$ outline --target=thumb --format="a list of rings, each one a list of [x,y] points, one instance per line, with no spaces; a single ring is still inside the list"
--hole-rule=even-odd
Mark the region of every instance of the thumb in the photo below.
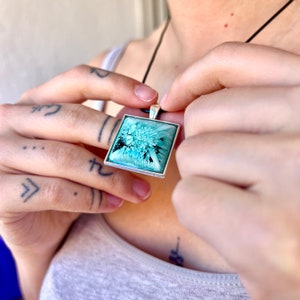
[[[162,99],[160,104],[163,109],[169,111],[176,111],[184,109],[190,103],[201,95],[211,93],[224,88],[228,88],[244,86],[281,85],[295,85],[300,83],[300,75],[299,71],[300,65],[300,56],[280,49],[259,45],[232,42],[228,42],[221,45],[208,52],[204,57],[189,67],[175,79],[168,92]]]

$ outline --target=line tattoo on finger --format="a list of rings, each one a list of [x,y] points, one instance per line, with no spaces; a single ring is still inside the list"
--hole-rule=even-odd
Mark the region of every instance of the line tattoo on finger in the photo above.
[[[61,110],[62,106],[61,104],[46,104],[44,105],[36,105],[32,107],[32,113],[34,113],[44,111],[44,116],[48,116],[53,115],[57,113]]]
[[[25,182],[22,183],[22,187],[24,188],[23,194],[22,192],[21,197],[22,198],[24,203],[25,203],[33,196],[37,193],[39,192],[40,188],[32,179],[28,178],[26,178]]]
[[[102,124],[102,125],[99,132],[98,137],[98,142],[100,142],[102,137],[103,131],[108,122],[112,117],[111,116],[107,116],[103,123]]]
[[[102,163],[98,162],[97,162],[96,158],[92,158],[94,159],[89,160],[90,165],[89,172],[91,172],[96,168],[98,174],[105,177],[113,175],[113,172],[103,172],[104,165]]]
[[[90,208],[91,209],[93,208],[95,201],[95,195],[97,192],[98,196],[98,208],[100,208],[102,204],[103,198],[103,192],[100,190],[96,190],[93,188],[90,189],[91,191]]]
[[[111,131],[108,141],[108,145],[112,144],[111,143],[112,138],[114,134],[114,133],[119,126],[119,125],[121,121],[119,118],[115,123]]]
[[[100,208],[102,204],[103,198],[103,192],[100,190],[98,190],[99,198],[98,204],[98,208]]]
[[[91,195],[90,204],[90,208],[91,210],[94,204],[95,193],[95,189],[93,188],[91,188]]]
[[[108,76],[111,72],[103,69],[92,67],[90,67],[90,73],[92,74],[96,74],[97,76],[98,77],[103,79],[104,78]]]

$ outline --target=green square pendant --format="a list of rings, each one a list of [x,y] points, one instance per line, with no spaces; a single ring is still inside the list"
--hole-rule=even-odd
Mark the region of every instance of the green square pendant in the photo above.
[[[116,136],[105,158],[104,164],[118,168],[124,169],[143,174],[164,178],[167,166],[179,129],[179,125],[174,123],[127,115],[124,116]]]

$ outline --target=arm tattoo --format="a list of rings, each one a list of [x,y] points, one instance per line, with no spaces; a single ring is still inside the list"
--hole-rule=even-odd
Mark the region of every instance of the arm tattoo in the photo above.
[[[63,105],[57,104],[49,104],[45,105],[37,105],[32,107],[32,113],[41,112],[42,110],[45,111],[44,116],[49,116],[57,113],[61,110],[62,106]]]
[[[92,67],[90,67],[90,72],[91,74],[95,74],[98,76],[96,77],[103,78],[107,77],[110,73],[109,71],[103,69]]]
[[[24,183],[22,183],[22,185],[24,189],[23,193],[21,194],[21,198],[23,198],[23,202],[25,203],[26,202],[35,194],[40,190],[40,188],[32,179],[28,178],[27,177]]]
[[[90,166],[89,172],[92,172],[96,166],[97,170],[97,173],[102,176],[104,176],[104,177],[113,175],[113,172],[107,172],[107,173],[102,171],[102,170],[104,166],[104,165],[99,162],[96,161],[96,158],[92,158],[94,159],[89,160]]]
[[[99,132],[98,137],[98,142],[102,141],[101,140],[103,131],[106,125],[109,120],[110,118],[111,120],[111,116],[107,116],[102,125]]]
[[[94,205],[95,201],[95,191],[97,191],[93,188],[91,188],[91,201],[90,208],[91,210]],[[101,205],[103,200],[103,192],[99,190],[97,190],[98,194],[98,207],[99,209]]]
[[[184,261],[183,257],[179,254],[179,245],[180,237],[177,238],[177,243],[175,251],[173,248],[171,251],[169,257],[169,261],[174,264],[178,266],[179,266],[183,267],[183,263]]]

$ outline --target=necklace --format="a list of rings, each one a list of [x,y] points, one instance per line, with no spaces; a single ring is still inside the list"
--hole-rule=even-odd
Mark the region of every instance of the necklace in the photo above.
[[[162,43],[164,36],[169,24],[170,20],[170,16],[168,15],[166,23],[162,31],[156,46],[154,50],[151,58],[146,69],[146,71],[142,80],[142,83],[145,83],[154,61],[156,57],[158,51]],[[286,3],[277,11],[250,36],[245,42],[245,43],[249,43],[262,31],[275,19],[295,0],[290,0]]]
[[[116,136],[104,160],[104,164],[123,169],[139,173],[164,178],[167,166],[179,129],[179,124],[157,120],[156,119],[161,111],[159,104],[155,104],[150,107],[150,110],[141,110],[149,114],[149,118],[145,118],[128,115],[124,115]],[[141,83],[145,83],[156,57],[170,22],[169,16],[161,33],[150,60]],[[244,43],[249,43],[276,18],[295,0],[290,0],[285,4],[248,38]]]

